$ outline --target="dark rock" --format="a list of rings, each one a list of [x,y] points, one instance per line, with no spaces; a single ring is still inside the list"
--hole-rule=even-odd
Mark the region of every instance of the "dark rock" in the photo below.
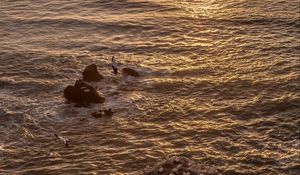
[[[111,117],[113,114],[112,110],[109,108],[108,110],[104,110],[104,115],[107,116]]]
[[[75,82],[75,86],[68,86],[64,91],[64,97],[69,101],[76,103],[76,106],[79,107],[85,107],[89,106],[90,103],[103,103],[105,100],[105,98],[101,97],[95,88],[81,80],[78,80]]]
[[[83,99],[81,89],[74,86],[67,86],[64,91],[64,96],[67,100],[73,102],[78,103],[83,100],[82,99],[82,97]]]
[[[92,112],[91,115],[96,118],[100,118],[104,115],[102,115],[102,110],[100,110],[96,112]]]
[[[98,73],[97,66],[94,64],[87,66],[83,72],[82,75],[83,73],[83,80],[90,82],[93,81],[99,81],[104,78],[103,77],[99,72]]]
[[[100,118],[105,116],[106,117],[111,117],[112,116],[114,112],[113,113],[111,109],[107,109],[109,110],[101,110],[94,112],[91,113],[92,116],[96,118]]]
[[[86,121],[88,119],[84,118],[82,118],[78,121]]]
[[[129,76],[139,77],[140,76],[138,72],[133,69],[129,68],[123,68],[122,70],[124,74],[131,75]]]
[[[75,85],[75,87],[81,88],[82,87],[87,86],[87,82],[86,84],[83,80],[76,80]]]

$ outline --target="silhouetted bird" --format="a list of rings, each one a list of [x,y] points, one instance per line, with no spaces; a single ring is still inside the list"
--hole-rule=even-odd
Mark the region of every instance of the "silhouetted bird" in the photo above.
[[[112,67],[115,74],[117,74],[118,69],[117,62],[114,56],[112,58]]]
[[[61,136],[59,136],[56,134],[54,134],[56,138],[60,139],[64,144],[66,147],[70,147],[69,142],[69,140]]]

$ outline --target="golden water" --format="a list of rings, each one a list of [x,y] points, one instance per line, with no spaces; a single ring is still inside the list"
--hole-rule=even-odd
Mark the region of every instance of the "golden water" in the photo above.
[[[300,42],[299,0],[293,0],[114,0],[54,0],[24,1],[0,0],[0,174],[125,174],[140,170],[148,165],[153,165],[165,157],[176,155],[185,155],[201,163],[215,166],[225,174],[300,174],[299,150],[300,102],[299,72]],[[66,104],[62,94],[64,88],[80,78],[83,67],[96,62],[100,72],[107,78],[97,84],[99,90],[107,100],[104,105],[94,105],[88,108],[74,108],[72,104]],[[122,67],[133,67],[143,75],[139,78],[126,78],[122,75],[114,76],[110,66],[110,59],[112,55],[116,56]],[[90,116],[90,112],[110,106],[117,113],[110,119],[96,119]],[[69,139],[72,146],[66,149],[52,134],[56,133]]]

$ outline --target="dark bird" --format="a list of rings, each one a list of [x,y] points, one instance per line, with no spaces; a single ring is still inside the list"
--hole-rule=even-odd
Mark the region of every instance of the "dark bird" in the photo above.
[[[115,74],[117,74],[118,68],[117,62],[114,56],[112,58],[112,67]]]
[[[59,136],[56,134],[54,134],[56,138],[60,139],[64,144],[66,147],[70,147],[69,142],[69,140],[61,136]]]

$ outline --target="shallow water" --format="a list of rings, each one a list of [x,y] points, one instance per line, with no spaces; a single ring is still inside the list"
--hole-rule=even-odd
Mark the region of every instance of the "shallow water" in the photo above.
[[[300,174],[299,154],[300,96],[299,78],[300,36],[299,0],[284,1],[278,0],[249,1],[243,0],[94,0],[87,1],[47,0],[35,1],[31,0],[23,1],[1,0],[0,7],[0,174],[120,174],[133,173],[166,157],[174,155],[185,155],[201,163],[215,166],[225,174]],[[88,64],[96,63],[105,80],[94,84],[106,98],[106,103],[102,105],[93,105],[88,108],[76,108],[71,104],[67,104],[62,96],[63,89],[81,77],[81,72]],[[133,67],[143,75],[139,78],[131,78],[113,74],[110,65],[110,59],[112,55],[116,56],[122,67]],[[90,116],[90,112],[110,106],[117,113],[111,118],[96,119]],[[66,149],[54,136],[54,132],[69,139],[72,146]]]

